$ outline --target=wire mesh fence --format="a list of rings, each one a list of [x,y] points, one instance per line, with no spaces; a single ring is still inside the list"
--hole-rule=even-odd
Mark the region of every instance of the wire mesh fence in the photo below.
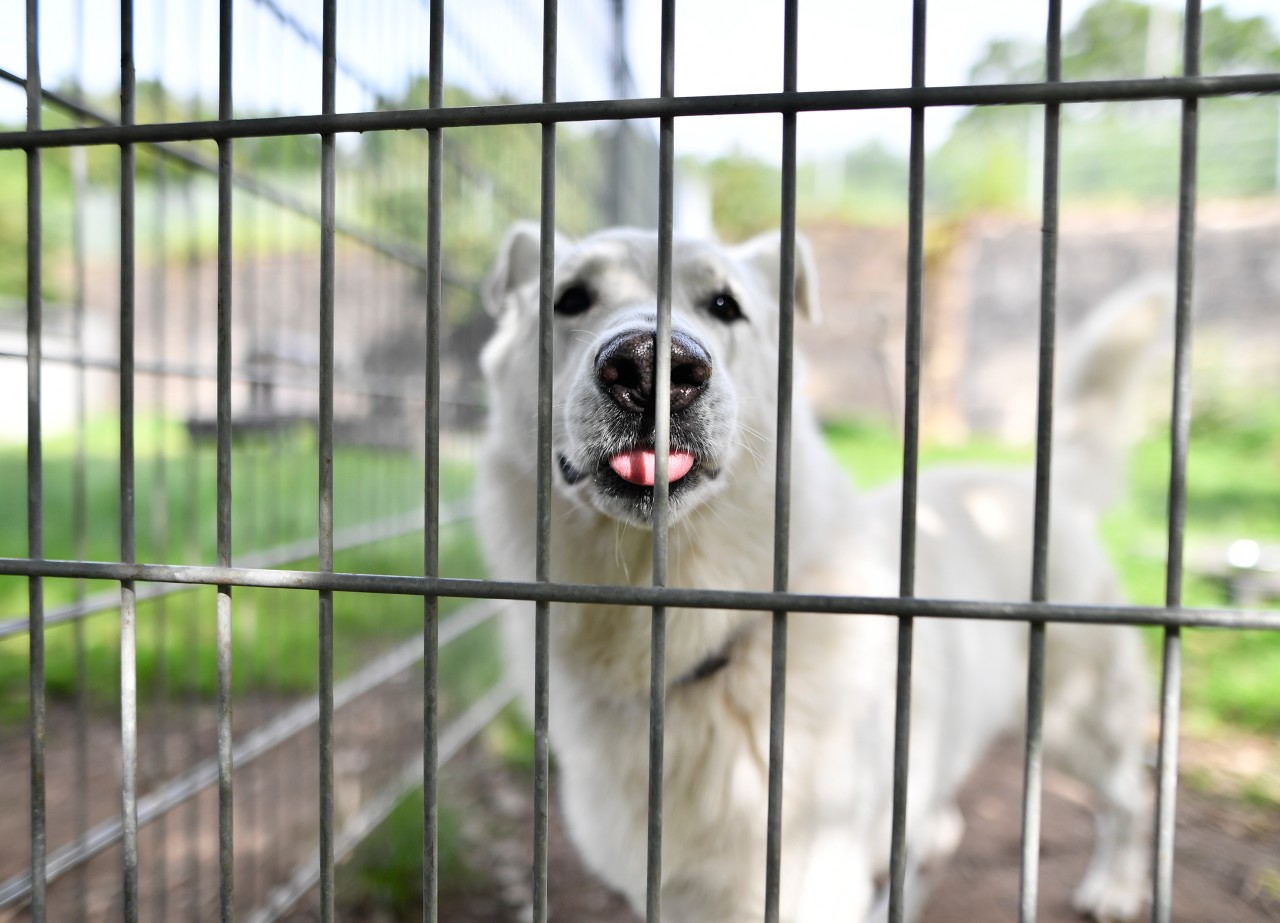
[[[354,8],[246,0],[151,6],[140,16],[127,1],[113,20],[94,5],[27,2],[25,71],[0,74],[29,103],[26,129],[0,132],[0,170],[26,181],[27,296],[0,321],[26,340],[0,353],[0,363],[26,367],[25,455],[6,456],[5,503],[29,528],[0,547],[0,624],[6,703],[20,701],[29,735],[5,737],[5,766],[23,767],[31,784],[4,809],[0,909],[28,919],[279,919],[317,889],[321,919],[334,917],[334,867],[408,789],[425,791],[425,916],[435,916],[435,771],[512,698],[484,636],[501,599],[535,600],[544,634],[553,601],[616,602],[655,608],[655,648],[661,649],[665,608],[711,606],[777,613],[771,825],[778,826],[786,611],[900,615],[897,770],[905,778],[914,617],[1025,619],[1038,642],[1048,621],[1112,620],[1165,628],[1156,919],[1169,919],[1182,626],[1280,627],[1273,611],[1184,609],[1181,587],[1199,101],[1231,94],[1280,92],[1280,74],[1198,75],[1198,3],[1188,3],[1183,77],[1061,82],[1059,5],[1050,2],[1046,81],[996,86],[927,86],[924,2],[916,1],[910,87],[798,92],[796,3],[786,4],[782,92],[681,98],[674,80],[674,3],[664,5],[659,95],[638,97],[628,61],[623,3],[452,5],[388,1]],[[467,523],[475,434],[484,410],[476,357],[489,329],[476,293],[498,237],[512,219],[541,215],[544,237],[618,223],[658,226],[668,289],[677,174],[672,138],[682,117],[764,113],[782,117],[783,280],[793,274],[797,113],[902,108],[911,114],[902,598],[808,597],[788,592],[786,529],[778,531],[774,593],[670,588],[660,567],[649,587],[563,586],[549,580],[545,520],[536,584],[486,582]],[[1182,107],[1177,348],[1166,607],[1084,608],[1044,602],[1050,418],[1038,428],[1041,490],[1032,599],[993,606],[913,598],[914,485],[919,441],[919,367],[924,247],[924,116],[932,107],[1021,103],[1044,108],[1042,331],[1054,329],[1059,107],[1103,100],[1175,100]],[[1035,918],[1038,831],[1037,653],[1032,664],[1021,918]],[[547,918],[545,697],[537,714],[534,920]],[[903,918],[905,785],[896,799],[890,919]],[[663,674],[654,660],[651,806],[661,802]],[[789,401],[781,401],[777,522],[787,523]],[[651,904],[657,916],[661,815],[651,807]],[[778,839],[770,841],[766,919],[778,917]],[[549,409],[543,409],[538,447],[544,492],[550,489]],[[52,87],[40,79],[42,55],[70,61]],[[791,332],[782,334],[782,379],[790,387]],[[1053,367],[1040,367],[1041,407],[1048,406]],[[98,46],[112,46],[117,69],[99,67]],[[655,560],[664,561],[665,522],[658,516]],[[544,242],[544,278],[555,254]]]
[[[233,148],[175,141],[48,152],[30,181],[34,339],[0,361],[31,368],[32,468],[8,472],[11,486],[27,481],[40,545],[4,547],[10,557],[158,561],[392,573],[421,573],[427,470],[440,499],[431,527],[453,576],[478,576],[466,505],[475,430],[483,415],[475,357],[489,329],[476,292],[499,233],[512,219],[537,212],[538,130],[516,125],[494,132],[456,132],[435,152],[423,130],[344,137],[255,138]],[[318,641],[316,594],[202,589],[130,579],[121,587],[78,578],[33,581],[30,600],[5,580],[6,702],[32,701],[30,742],[6,738],[6,760],[31,766],[37,845],[3,858],[0,907],[29,919],[210,918],[235,890],[238,917],[266,921],[290,912],[422,776],[421,746],[402,730],[422,720],[422,607],[359,594],[321,594],[327,638]],[[9,91],[33,100],[31,127],[124,126],[335,111],[396,111],[441,104],[426,69],[429,5],[390,2],[345,13],[340,41],[309,5],[254,2],[101,8],[84,4],[29,5],[33,55],[24,74],[3,72]],[[577,228],[644,218],[653,201],[642,172],[655,144],[643,127],[614,122],[565,138],[563,219]],[[449,106],[519,100],[539,47],[524,4],[511,3],[500,18],[501,56],[480,13],[452,18],[440,41],[450,57]],[[486,640],[492,604],[446,604],[437,643],[472,649],[439,695],[439,758],[446,759],[509,699]],[[567,35],[582,52],[562,59],[566,84],[588,98],[627,94],[629,77],[612,6],[585,2]],[[426,241],[429,158],[439,158],[434,179],[454,218],[444,253],[431,268]],[[426,465],[428,296],[438,307],[437,435]],[[5,841],[25,841],[26,812],[6,812]],[[236,71],[210,51],[209,34],[235,45]],[[56,60],[57,85],[40,83],[37,52]],[[14,686],[27,648],[33,659],[29,697]],[[326,739],[328,783],[313,769],[320,740]],[[328,872],[315,861],[323,836]],[[17,305],[3,319],[21,330]]]

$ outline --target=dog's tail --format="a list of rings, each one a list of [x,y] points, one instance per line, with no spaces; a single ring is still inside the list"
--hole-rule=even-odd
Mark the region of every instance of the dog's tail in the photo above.
[[[1059,374],[1054,429],[1054,482],[1056,490],[1101,512],[1117,499],[1123,486],[1130,448],[1140,434],[1142,421],[1141,400],[1147,390],[1149,362],[1162,343],[1172,312],[1173,293],[1167,282],[1145,279],[1126,287],[1098,306],[1074,333]]]

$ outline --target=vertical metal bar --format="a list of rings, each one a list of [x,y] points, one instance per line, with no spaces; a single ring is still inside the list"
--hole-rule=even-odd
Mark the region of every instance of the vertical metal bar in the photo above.
[[[200,300],[199,268],[201,260],[198,242],[199,224],[194,201],[194,182],[189,179],[182,187],[188,250],[185,269],[185,295],[188,301],[187,326],[187,354],[192,366],[199,360]],[[193,766],[201,757],[200,739],[194,718],[200,705],[198,670],[199,631],[202,615],[196,593],[187,596],[186,622],[184,636],[186,675],[184,683],[184,703],[187,716],[187,760]],[[189,854],[186,875],[189,891],[190,918],[197,917],[200,906],[201,857],[195,845],[200,842],[200,799],[190,799],[185,826]],[[191,442],[185,467],[185,489],[189,497],[200,496],[200,447]],[[197,516],[191,516],[184,545],[188,560],[197,560],[200,546],[200,524]],[[189,418],[197,418],[200,403],[198,395],[201,382],[193,375],[187,382],[185,401]]]
[[[267,538],[261,530],[263,452],[257,441],[243,445],[239,470],[241,509],[239,537],[244,547],[260,547]],[[261,281],[258,263],[261,252],[260,243],[255,239],[251,254],[239,264],[237,281],[239,313],[235,326],[240,332],[252,362],[262,342],[261,315]],[[242,855],[253,855],[260,827],[259,794],[253,778],[259,774],[259,766],[241,769],[242,793],[237,804],[239,841]],[[256,619],[248,626],[249,636],[242,635],[250,653],[242,674],[250,685],[261,682],[261,659],[259,643],[262,621]],[[238,890],[251,900],[257,894],[258,861],[241,862],[238,878]],[[260,219],[259,202],[253,196],[243,197],[234,212],[245,227],[259,228]],[[255,726],[261,722],[264,705],[254,701],[245,709],[247,722]],[[250,415],[256,413],[253,391],[263,386],[256,381],[250,385]],[[249,60],[251,70],[260,64],[260,57],[255,62],[251,49],[248,53],[241,51],[243,58]],[[271,371],[260,365],[253,365],[254,375],[269,376]],[[255,30],[247,33],[251,40],[258,37]],[[317,447],[321,442],[317,421]],[[323,620],[317,617],[317,634]],[[318,688],[323,690],[323,681],[318,679]]]
[[[132,144],[120,145],[120,275],[119,382],[120,426],[120,561],[131,564],[135,558],[136,533],[135,506],[134,410],[136,222],[135,195],[136,152]],[[122,802],[123,918],[129,922],[138,920],[138,863],[137,782],[138,756],[136,592],[134,581],[121,581],[120,640],[120,691],[122,756]],[[132,125],[135,117],[135,80],[133,50],[133,6],[131,0],[121,0],[120,13],[121,71],[120,84],[121,124]]]
[[[439,576],[440,418],[440,351],[442,291],[443,130],[436,128],[428,130],[427,247],[427,340],[425,410],[424,567],[425,576]],[[438,749],[439,597],[424,597],[424,693],[423,788],[424,802],[423,923],[436,923],[438,918],[439,866],[438,821]],[[443,66],[444,0],[434,0],[429,6],[429,107],[443,108]]]
[[[1060,105],[1051,103],[1045,106],[1042,217],[1040,316],[1035,483],[1031,600],[1041,603],[1047,599],[1052,451],[1054,358],[1055,354],[1058,237]],[[1031,923],[1036,919],[1038,894],[1043,770],[1043,726],[1046,625],[1039,622],[1029,625],[1025,755],[1019,901],[1020,923]],[[1046,80],[1052,83],[1061,80],[1061,0],[1049,0],[1046,39]]]
[[[42,182],[41,155],[38,148],[29,148],[26,155],[27,175],[27,492],[28,557],[35,559],[43,558],[43,469],[41,409],[42,357]],[[30,577],[29,586],[30,849],[32,888],[31,912],[33,923],[44,923],[46,916],[46,861],[47,845],[45,756],[46,732],[44,608],[42,577]],[[39,63],[39,0],[26,0],[27,130],[38,131],[41,127],[41,81]]]
[[[783,113],[779,282],[780,294],[774,536],[773,588],[777,593],[788,590],[791,504],[791,460],[794,353],[796,199],[796,113]],[[783,775],[788,613],[780,610],[773,612],[772,628],[768,794],[766,837],[765,923],[777,923],[780,913]],[[798,0],[787,0],[784,6],[784,57],[783,92],[794,93],[797,89],[798,35]]]
[[[231,434],[232,421],[231,390],[232,267],[233,143],[229,138],[218,141],[217,363],[217,560],[220,566],[230,566],[232,557]],[[230,584],[217,587],[217,742],[219,789],[219,923],[233,923],[233,757],[232,734],[232,593]],[[220,0],[219,79],[219,119],[227,120],[233,117],[232,94],[232,0]]]
[[[613,123],[609,143],[609,158],[605,176],[607,185],[604,191],[605,199],[605,214],[610,224],[617,225],[625,223],[627,211],[627,147],[628,125],[623,119]],[[612,30],[611,62],[612,68],[611,78],[613,99],[623,99],[627,94],[627,36],[625,0],[612,0],[610,6]]]
[[[909,168],[908,265],[905,346],[903,490],[900,544],[900,595],[914,595],[920,404],[920,363],[923,283],[924,150],[925,108],[917,105],[911,109]],[[906,828],[914,620],[910,617],[899,618],[893,775],[894,773],[889,890],[889,923],[901,923],[905,913],[904,892],[907,867]],[[913,0],[912,87],[925,86],[926,0]]]
[[[321,571],[332,572],[334,566],[333,453],[335,228],[336,154],[334,133],[321,133],[321,180],[319,349],[320,354],[318,512],[319,547],[318,566]],[[323,923],[332,923],[334,912],[334,800],[333,653],[334,635],[332,590],[319,592],[319,631],[318,648],[319,700],[320,916]],[[335,112],[336,37],[336,1],[326,0],[323,5],[322,58],[322,113],[331,117]]]
[[[168,768],[166,757],[169,719],[168,658],[168,600],[161,596],[151,605],[151,617],[154,627],[155,658],[152,691],[155,697],[155,722],[151,772],[158,778],[167,778]],[[149,528],[154,552],[163,560],[168,560],[168,478],[165,427],[161,424],[154,438],[150,496],[151,512]],[[166,295],[166,259],[163,253],[153,253],[151,263],[151,313],[153,361],[161,367],[167,354]],[[168,920],[168,818],[163,813],[152,822],[153,840],[156,844],[153,862],[154,919]],[[167,241],[167,213],[169,202],[169,166],[163,157],[154,160],[155,184],[152,242]],[[151,379],[152,412],[163,421],[166,416],[166,377],[158,372]],[[156,45],[162,48],[166,38],[164,4],[156,7]],[[161,93],[157,102],[157,120],[164,121],[167,116],[165,94]],[[159,84],[165,85],[162,73]]]
[[[553,356],[552,326],[556,220],[556,123],[548,122],[541,125],[541,186],[538,361],[538,430],[535,577],[540,583],[551,580],[550,509],[552,466]],[[534,810],[533,923],[547,921],[547,883],[549,783],[549,602],[535,603],[534,784]],[[556,101],[556,78],[558,13],[557,0],[543,0],[543,103]]]
[[[668,115],[660,120],[659,155],[658,281],[657,288],[654,388],[655,464],[653,495],[653,559],[652,578],[654,586],[666,586],[668,569],[671,336],[672,257],[674,218],[674,119]],[[661,918],[662,849],[662,822],[666,685],[665,666],[667,615],[666,606],[654,606],[651,618],[651,667],[650,674],[646,892],[646,923],[657,923]],[[665,98],[674,96],[675,52],[675,0],[664,0],[662,7],[661,34],[660,95]]]
[[[73,317],[72,330],[75,371],[73,419],[75,428],[72,494],[72,528],[74,535],[74,554],[77,560],[87,560],[87,485],[86,414],[87,392],[85,361],[86,236],[85,229],[85,204],[87,200],[87,151],[83,148],[74,148],[71,153],[72,195],[71,243],[73,268]],[[75,721],[75,760],[74,827],[77,837],[82,839],[88,829],[88,675],[84,619],[76,619],[72,628],[76,678]],[[75,50],[73,95],[78,103],[83,99],[84,39],[84,0],[77,0],[73,8]],[[88,874],[86,865],[80,864],[74,873],[76,919],[88,920]],[[85,580],[76,580],[73,588],[76,604],[83,603],[86,593]]]
[[[1191,407],[1191,317],[1194,282],[1199,99],[1191,96],[1183,101],[1181,136],[1175,308],[1175,352],[1171,420],[1171,459],[1168,510],[1168,536],[1166,582],[1166,607],[1181,606],[1186,508],[1186,476]],[[1157,923],[1167,923],[1171,914],[1181,682],[1181,630],[1175,626],[1166,628],[1164,636],[1160,723],[1152,919]],[[1184,31],[1184,76],[1198,76],[1200,71],[1201,7],[1199,0],[1186,0]]]
[[[260,768],[269,774],[268,784],[272,793],[266,797],[272,809],[269,818],[265,818],[271,855],[268,874],[269,881],[281,881],[284,875],[281,854],[287,844],[282,843],[283,837],[270,835],[270,831],[284,830],[286,803],[283,793],[288,767],[285,760],[277,759]],[[284,459],[287,435],[279,429],[273,429],[270,441],[272,456],[272,476],[268,491],[274,502],[269,505],[267,530],[272,543],[286,541],[287,531],[282,525],[283,512],[287,507],[287,474]],[[278,330],[282,327],[282,307],[288,304],[289,298],[285,272],[274,273],[273,291],[266,294],[270,315],[267,329]],[[284,655],[281,643],[281,619],[268,619],[264,648],[270,663],[278,662]],[[276,257],[283,265],[285,249],[281,227],[275,229]],[[272,209],[273,217],[280,218],[280,209]],[[276,79],[281,79],[277,70]]]

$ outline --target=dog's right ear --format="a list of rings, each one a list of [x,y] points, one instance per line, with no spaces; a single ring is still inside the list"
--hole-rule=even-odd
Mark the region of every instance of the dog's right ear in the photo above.
[[[538,222],[523,220],[514,223],[506,232],[500,245],[494,265],[485,279],[482,288],[482,296],[485,309],[491,316],[498,316],[508,295],[516,289],[537,278],[540,266],[540,247],[541,229]],[[570,240],[557,232],[555,239],[556,250],[568,247]]]
[[[821,315],[819,301],[816,262],[810,243],[803,233],[797,232],[795,236],[794,262],[795,308],[798,315],[815,324],[820,323]],[[739,259],[755,267],[762,275],[772,295],[777,298],[780,288],[781,240],[779,231],[771,231],[759,235],[737,246],[734,250]]]

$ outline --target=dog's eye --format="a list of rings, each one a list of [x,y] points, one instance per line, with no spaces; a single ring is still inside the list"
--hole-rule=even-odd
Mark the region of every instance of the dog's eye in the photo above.
[[[581,314],[588,310],[594,303],[594,295],[588,288],[582,285],[575,284],[565,289],[556,300],[554,306],[555,313],[570,316]]]
[[[707,301],[707,308],[710,314],[717,319],[727,323],[733,322],[744,318],[740,305],[734,296],[725,290],[714,295]]]

